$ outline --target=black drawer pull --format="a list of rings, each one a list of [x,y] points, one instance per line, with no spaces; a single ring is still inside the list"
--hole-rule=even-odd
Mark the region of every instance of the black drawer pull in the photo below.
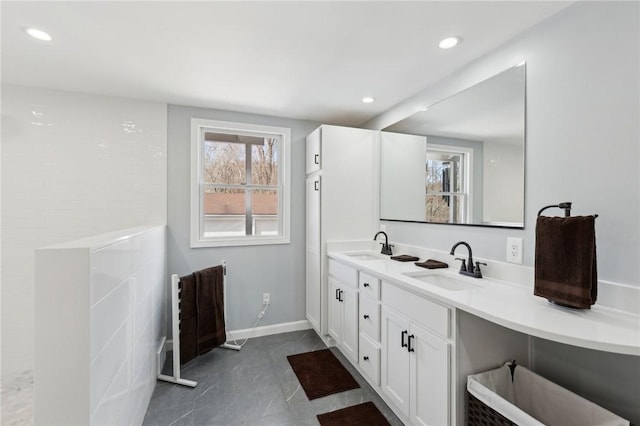
[[[369,319],[369,315],[366,314],[364,315],[363,316],[364,319]]]
[[[412,340],[416,338],[415,337],[413,334],[409,336],[408,341],[408,352],[415,352],[414,348],[412,346]]]
[[[335,299],[338,300],[339,300],[339,295],[340,289],[336,289],[335,294]]]
[[[319,163],[319,154],[315,154],[314,157],[314,162],[317,166]]]
[[[401,336],[401,347],[407,347],[407,342],[406,344],[405,339],[406,335],[407,337],[408,331],[404,330],[406,331],[402,331]]]
[[[369,359],[369,357],[368,356],[364,356],[363,359],[364,361],[368,361]]]
[[[338,290],[339,294],[338,292],[338,300],[341,302],[343,302],[342,296],[343,292],[342,290]]]
[[[315,191],[319,191],[319,181],[314,181],[314,189]]]
[[[370,285],[370,284],[365,282],[363,285],[365,287],[369,287]]]

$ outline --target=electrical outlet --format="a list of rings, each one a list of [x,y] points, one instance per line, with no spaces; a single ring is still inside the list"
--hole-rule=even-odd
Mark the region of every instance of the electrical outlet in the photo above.
[[[507,240],[506,257],[506,261],[511,263],[522,264],[523,260],[522,252],[522,248],[523,242],[522,238],[518,238],[508,237]]]
[[[270,293],[263,293],[263,305],[270,305]]]

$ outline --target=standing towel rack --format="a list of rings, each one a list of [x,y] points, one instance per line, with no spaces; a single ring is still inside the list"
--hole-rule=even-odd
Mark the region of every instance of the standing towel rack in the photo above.
[[[179,285],[180,281],[178,274],[172,274],[171,279],[171,311],[172,319],[172,340],[173,354],[172,358],[173,366],[173,376],[158,374],[157,378],[160,380],[189,387],[196,387],[198,382],[182,378],[180,371],[180,296],[181,290]],[[223,277],[224,311],[225,325],[227,311],[226,302],[227,268],[225,259],[221,262],[223,269]],[[219,347],[239,351],[241,346],[232,344],[225,342]]]
[[[546,206],[539,210],[537,216],[539,217],[546,210],[550,208],[557,208],[564,209],[565,214],[563,215],[566,217],[570,217],[571,215],[572,202],[562,202],[562,203],[551,205]],[[596,218],[599,216],[595,213],[594,218]]]

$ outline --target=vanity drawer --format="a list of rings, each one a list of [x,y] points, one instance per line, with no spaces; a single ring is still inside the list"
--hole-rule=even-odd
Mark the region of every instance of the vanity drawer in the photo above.
[[[348,285],[353,288],[358,288],[356,287],[357,281],[357,270],[344,264],[334,260],[329,259],[328,268],[329,274],[341,282]]]
[[[382,282],[382,303],[391,307],[407,316],[417,323],[443,337],[448,338],[450,334],[450,308],[439,304],[428,299],[402,289],[386,282]]]
[[[359,316],[359,330],[369,335],[373,340],[380,341],[380,304],[375,300],[360,292],[359,297],[359,305],[360,309]]]
[[[380,347],[372,341],[364,334],[360,334],[359,341],[359,365],[372,384],[379,386],[380,382]]]
[[[377,278],[364,272],[360,271],[359,276],[359,288],[360,292],[365,294],[377,300],[381,299],[380,298],[380,280]]]

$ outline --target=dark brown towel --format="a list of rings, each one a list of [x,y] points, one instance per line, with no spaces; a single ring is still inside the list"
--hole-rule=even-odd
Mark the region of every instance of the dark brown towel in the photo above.
[[[223,281],[224,279],[223,268],[221,265],[194,272],[196,287],[197,319],[197,349],[198,355],[205,353],[220,345],[226,341],[226,334],[224,318],[224,292]]]
[[[196,283],[194,273],[180,278],[179,286],[181,290],[180,297],[180,361],[182,365],[197,356],[197,317],[196,294]]]
[[[418,261],[419,259],[418,257],[405,254],[401,255],[391,256],[391,259],[394,260],[402,262]]]
[[[597,272],[595,230],[595,216],[557,217],[547,217],[541,216],[537,218],[536,229],[535,254],[535,279],[534,294],[548,299],[559,304],[582,309],[588,308],[596,302],[597,296]]]
[[[448,264],[447,264],[443,262],[432,259],[429,259],[423,262],[416,262],[415,265],[421,267],[429,269],[431,269],[448,268]]]

